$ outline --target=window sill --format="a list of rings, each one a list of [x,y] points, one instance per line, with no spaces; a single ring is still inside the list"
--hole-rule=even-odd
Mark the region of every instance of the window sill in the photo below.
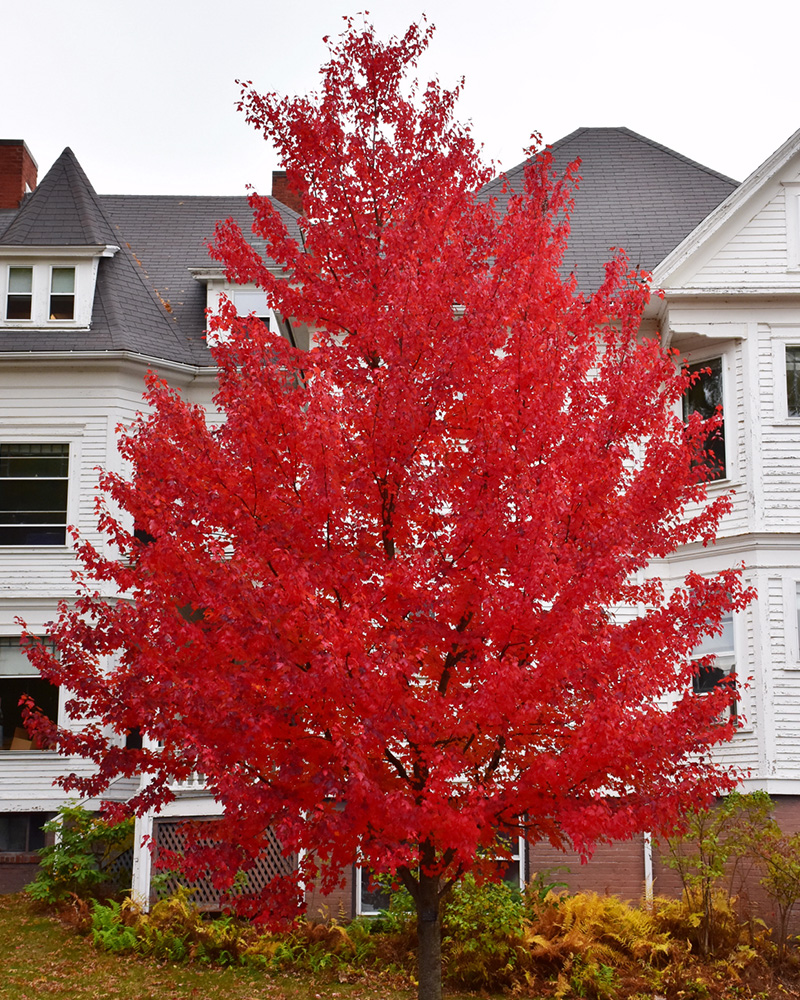
[[[16,552],[28,552],[31,550],[46,550],[51,553],[54,550],[59,550],[70,553],[74,551],[69,543],[59,543],[52,544],[11,544],[5,545],[0,542],[0,553],[9,551]]]

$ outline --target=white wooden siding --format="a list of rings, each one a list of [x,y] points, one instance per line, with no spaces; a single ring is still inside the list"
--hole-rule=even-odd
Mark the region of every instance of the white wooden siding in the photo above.
[[[774,198],[731,238],[686,284],[691,287],[774,286],[800,286],[800,275],[787,269],[787,235],[785,191],[781,188]]]
[[[0,401],[0,442],[18,434],[39,442],[68,439],[71,445],[68,520],[77,524],[82,536],[96,542],[101,540],[96,527],[95,498],[99,467],[121,470],[122,461],[116,447],[116,426],[130,422],[142,408],[143,377],[148,366],[114,362],[67,365],[33,357],[29,363],[3,361]],[[0,546],[0,634],[17,635],[21,629],[13,620],[19,615],[37,630],[55,616],[58,600],[75,595],[71,574],[75,563],[70,543],[65,546]],[[88,776],[95,766],[81,759],[66,759],[50,752],[0,751],[0,811],[53,811],[75,796],[66,795],[55,782],[61,775],[73,772]],[[210,403],[211,388],[205,382],[184,387],[186,396],[204,404]],[[136,789],[138,778],[116,784],[109,797],[125,797]]]
[[[75,793],[68,795],[54,783],[62,774],[72,773],[89,776],[95,769],[93,764],[79,758],[64,758],[52,752],[30,751],[0,751],[0,811],[55,811],[63,803],[77,799]]]

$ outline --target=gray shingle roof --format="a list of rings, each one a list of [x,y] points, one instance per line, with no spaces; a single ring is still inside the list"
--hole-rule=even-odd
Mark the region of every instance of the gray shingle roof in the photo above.
[[[612,247],[625,249],[632,265],[650,271],[739,185],[735,181],[626,128],[580,128],[551,146],[555,166],[560,175],[573,160],[580,158],[580,182],[575,198],[570,237],[562,271],[575,274],[582,291],[595,290],[603,278],[603,264],[609,259]],[[509,195],[502,193],[503,178],[496,178],[483,189],[482,198],[496,197],[500,209],[507,203]],[[508,187],[522,191],[525,161],[507,172]]]
[[[189,268],[218,267],[222,266],[208,255],[208,243],[212,240],[216,222],[230,218],[235,219],[253,246],[263,254],[265,249],[263,241],[252,235],[253,214],[246,197],[115,196],[102,196],[101,201],[116,225],[120,240],[124,240],[141,266],[144,273],[179,324],[187,332],[205,329],[206,286],[190,275]],[[272,201],[283,217],[291,236],[299,237],[296,214],[279,202]]]
[[[122,249],[113,257],[100,258],[91,330],[1,330],[0,351],[126,351],[193,365],[208,365],[211,361],[204,338],[206,286],[191,275],[190,268],[216,267],[206,248],[218,220],[233,217],[258,250],[265,248],[251,233],[252,213],[245,197],[98,196],[68,148],[17,212],[0,212],[0,246],[99,246],[113,243]],[[576,274],[583,289],[597,287],[612,246],[627,249],[632,264],[650,270],[737,186],[734,181],[624,128],[580,129],[553,145],[555,167],[560,171],[580,156],[582,181],[576,195],[571,237],[563,268]],[[482,198],[496,197],[501,209],[509,196],[502,194],[502,179],[495,179],[482,191]],[[276,201],[291,234],[298,235],[296,214]],[[510,187],[520,189],[525,163],[507,172]]]
[[[70,148],[66,148],[31,195],[24,200],[22,207],[0,237],[3,245],[26,246],[102,245],[113,242],[111,226],[102,210],[97,195]]]
[[[0,351],[129,351],[155,358],[202,366],[212,364],[205,337],[206,286],[191,275],[188,269],[217,266],[206,250],[218,220],[235,217],[247,235],[252,227],[252,212],[245,197],[175,197],[97,196],[70,149],[65,150],[34,192],[25,199],[20,210],[0,217],[0,246],[120,246],[117,255],[100,259],[90,330],[9,330],[0,332]],[[296,214],[275,201],[291,232],[298,235]],[[263,242],[252,238],[253,243],[263,252]]]

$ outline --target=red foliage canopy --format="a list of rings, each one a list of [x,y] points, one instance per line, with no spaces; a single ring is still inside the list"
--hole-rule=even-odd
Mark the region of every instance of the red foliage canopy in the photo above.
[[[97,763],[97,777],[66,784],[97,795],[118,775],[146,772],[152,777],[130,806],[144,811],[171,798],[169,783],[199,770],[224,809],[218,857],[237,868],[262,848],[267,826],[291,849],[306,848],[303,875],[321,863],[334,877],[357,856],[376,869],[457,877],[505,829],[589,851],[595,841],[668,826],[688,802],[696,804],[731,786],[708,752],[732,735],[734,723],[717,721],[730,694],[691,695],[691,649],[747,598],[734,571],[686,581],[668,594],[647,567],[689,541],[712,541],[729,500],[705,501],[704,428],[696,417],[686,427],[676,415],[687,382],[672,356],[638,334],[648,283],[618,256],[597,293],[585,296],[560,274],[577,165],[556,181],[547,151],[532,155],[524,186],[502,215],[475,195],[488,176],[468,131],[451,117],[457,93],[432,83],[420,92],[404,91],[404,79],[429,40],[416,26],[386,46],[350,25],[324,68],[320,95],[296,100],[244,91],[246,118],[276,144],[305,208],[302,246],[292,240],[270,199],[253,195],[254,233],[266,243],[267,263],[231,222],[219,225],[214,250],[232,281],[257,283],[280,314],[314,331],[314,349],[304,353],[227,305],[215,321],[218,423],[152,376],[146,414],[120,437],[131,475],[103,474],[100,526],[122,558],[80,543],[80,594],[51,627],[61,658],[33,652],[41,671],[72,690],[71,711],[86,726],[53,734],[62,753],[87,755]],[[144,750],[120,748],[120,735],[138,725],[146,738]],[[132,522],[154,537],[147,545],[133,537]]]

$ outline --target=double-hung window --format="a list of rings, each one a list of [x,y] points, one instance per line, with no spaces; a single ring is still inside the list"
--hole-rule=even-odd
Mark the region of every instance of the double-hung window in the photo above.
[[[53,267],[51,271],[51,282],[49,308],[49,320],[72,320],[75,316],[75,267]]]
[[[734,631],[732,615],[728,614],[721,620],[722,634],[706,636],[694,650],[692,655],[695,660],[713,656],[713,663],[705,665],[698,665],[693,677],[693,689],[696,694],[709,693],[728,681],[735,669]],[[734,701],[731,708],[732,714],[736,714],[736,702]]]
[[[80,278],[76,266],[42,264],[29,265],[9,265],[5,276],[0,272],[0,288],[4,289],[5,301],[0,317],[0,326],[57,326],[63,324],[73,327],[79,317],[78,298],[78,288],[80,283],[85,290],[87,284],[86,275]],[[84,301],[84,314],[87,305]]]
[[[66,540],[69,445],[65,443],[26,443],[0,443],[0,546],[17,545],[64,545]]]
[[[692,385],[686,391],[683,401],[683,417],[685,421],[693,413],[697,412],[705,420],[712,418],[721,410],[723,403],[723,366],[721,356],[689,365],[687,370],[696,377]],[[725,429],[724,423],[708,435],[705,444],[705,449],[708,455],[708,463],[712,470],[711,479],[721,479],[726,478]]]
[[[388,909],[390,902],[390,894],[378,884],[373,873],[369,869],[356,865],[356,910],[358,915],[372,916],[378,914],[382,911]]]
[[[787,406],[787,417],[800,417],[800,346],[788,345],[785,348],[785,371]]]
[[[6,305],[6,320],[30,320],[32,316],[33,290],[33,267],[17,267],[11,266],[9,270],[8,279],[8,291]]]

